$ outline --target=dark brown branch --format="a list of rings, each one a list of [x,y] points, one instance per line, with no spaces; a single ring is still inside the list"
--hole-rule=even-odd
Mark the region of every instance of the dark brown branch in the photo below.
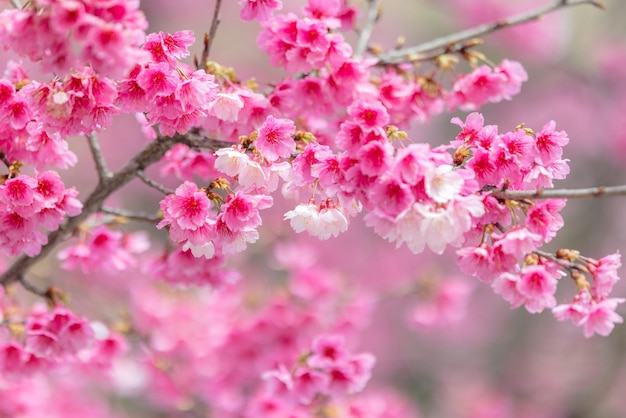
[[[0,161],[6,165],[7,169],[10,169],[11,167],[11,163],[8,159],[4,153],[0,153]]]
[[[604,5],[600,1],[594,0],[559,0],[550,5],[510,17],[501,21],[485,24],[414,46],[391,51],[378,57],[378,65],[386,65],[418,60],[424,59],[424,54],[431,57],[445,53],[458,51],[466,47],[465,43],[470,40],[496,31],[505,28],[540,19],[544,17],[545,15],[563,8],[585,4],[592,5],[599,8],[604,9]]]
[[[621,196],[626,195],[626,184],[620,186],[598,187],[575,189],[542,189],[526,191],[510,190],[500,190],[491,192],[493,197],[504,200],[518,200],[537,199],[560,198],[582,198],[608,196]]]

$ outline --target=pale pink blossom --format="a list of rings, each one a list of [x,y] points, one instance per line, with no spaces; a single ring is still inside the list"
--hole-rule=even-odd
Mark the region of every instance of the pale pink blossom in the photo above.
[[[244,103],[238,94],[233,93],[218,93],[214,99],[208,104],[208,111],[214,116],[223,121],[230,122],[236,122],[240,111],[243,107]]]
[[[459,194],[464,183],[463,179],[450,165],[442,165],[437,167],[431,167],[427,169],[424,175],[424,181],[426,192],[435,202],[442,203],[452,200]]]
[[[615,312],[619,304],[623,303],[626,299],[622,298],[610,298],[597,302],[592,302],[586,315],[580,320],[579,325],[583,326],[584,336],[588,338],[592,336],[596,333],[602,336],[608,336],[614,328],[615,324],[623,322],[623,318]]]

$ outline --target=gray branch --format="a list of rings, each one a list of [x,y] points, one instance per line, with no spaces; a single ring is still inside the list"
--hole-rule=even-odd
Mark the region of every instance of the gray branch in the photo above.
[[[485,24],[414,46],[391,51],[378,57],[378,65],[387,65],[423,59],[423,54],[427,54],[428,58],[448,52],[458,51],[465,47],[465,42],[473,39],[496,31],[508,27],[540,19],[545,15],[563,8],[588,4],[599,8],[604,9],[604,5],[600,1],[594,0],[559,0],[547,6],[516,15],[510,17],[501,21]]]
[[[370,40],[374,27],[380,16],[381,10],[381,0],[368,0],[368,14],[366,22],[359,35],[359,38],[355,49],[354,56],[357,58],[361,58],[367,49],[369,40]]]
[[[612,186],[607,187],[603,186],[598,187],[574,189],[542,189],[526,191],[512,190],[500,190],[494,191],[490,194],[498,199],[507,200],[547,199],[550,198],[583,198],[607,196],[621,196],[626,195],[626,185]]]
[[[139,171],[138,173],[137,171],[137,176],[143,183],[156,190],[166,195],[172,194],[176,192],[175,191],[170,189],[163,185],[147,177],[143,171]]]
[[[100,212],[124,218],[129,220],[145,222],[155,224],[161,221],[162,217],[159,215],[150,214],[133,212],[122,209],[103,207]]]
[[[88,134],[90,135],[85,135],[88,141],[90,149],[96,168],[99,179],[101,182],[105,179],[111,176],[111,172],[107,168],[100,146],[95,133]]]

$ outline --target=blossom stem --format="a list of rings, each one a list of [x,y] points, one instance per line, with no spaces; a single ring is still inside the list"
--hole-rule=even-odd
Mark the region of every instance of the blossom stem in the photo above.
[[[105,179],[111,176],[111,172],[107,168],[100,146],[95,133],[90,133],[92,134],[86,135],[93,159],[95,164],[99,179],[101,182]]]
[[[20,275],[18,280],[24,289],[36,295],[42,297],[46,298],[50,297],[48,291],[44,291],[40,289],[33,285],[29,282],[21,275]]]
[[[138,173],[137,171],[137,177],[144,183],[150,187],[157,190],[166,195],[173,194],[176,192],[162,185],[147,177],[145,173],[143,171],[139,171]]]
[[[527,191],[519,190],[503,190],[493,191],[491,195],[498,199],[509,200],[544,199],[553,198],[582,198],[608,196],[621,196],[626,195],[626,185],[618,186],[602,186],[589,188],[571,189],[548,189],[550,190],[540,189]]]
[[[22,9],[23,7],[20,1],[18,0],[11,0],[12,5],[17,9]]]
[[[366,22],[364,26],[360,32],[358,41],[355,50],[354,54],[355,58],[361,58],[367,49],[369,40],[370,40],[374,27],[376,23],[379,19],[382,11],[381,6],[381,0],[368,0],[368,14]]]
[[[599,0],[560,0],[549,5],[533,10],[515,15],[500,21],[485,24],[414,46],[394,50],[379,56],[377,65],[387,65],[429,58],[445,53],[458,51],[467,48],[466,41],[494,32],[501,29],[540,19],[544,17],[545,15],[563,8],[580,5],[589,4],[604,10],[605,6]]]

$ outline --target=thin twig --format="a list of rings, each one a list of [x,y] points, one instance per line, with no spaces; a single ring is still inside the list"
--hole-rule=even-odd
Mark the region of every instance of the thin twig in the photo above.
[[[112,215],[135,221],[140,221],[154,224],[159,222],[162,220],[162,216],[158,215],[154,215],[143,213],[136,213],[121,209],[116,209],[105,207],[101,208],[101,212]]]
[[[198,63],[199,68],[205,68],[212,46],[215,37],[217,32],[218,27],[220,23],[220,12],[222,0],[216,0],[214,11],[210,28],[209,33],[205,34],[204,41],[204,46],[202,54],[200,63]]]
[[[542,189],[525,191],[515,190],[498,190],[491,193],[495,198],[505,200],[547,199],[550,198],[582,198],[608,196],[621,196],[626,195],[626,185],[604,187],[603,186],[589,188],[573,189]]]
[[[5,165],[9,170],[11,167],[11,163],[8,159],[4,153],[0,152],[0,161],[5,164]]]
[[[41,297],[48,298],[49,296],[49,292],[47,291],[41,290],[29,282],[21,275],[20,275],[18,280],[22,287],[28,291]]]
[[[368,43],[371,37],[375,24],[379,20],[381,12],[381,0],[368,0],[368,14],[366,22],[361,30],[355,51],[354,56],[357,58],[361,58],[367,49]]]
[[[143,171],[139,171],[136,176],[144,183],[150,187],[157,190],[166,195],[173,194],[176,192],[158,183],[147,177]]]
[[[86,136],[95,165],[100,182],[111,176],[111,172],[107,168],[99,143],[94,132]]]
[[[599,1],[595,0],[559,0],[550,5],[530,11],[515,15],[501,21],[485,24],[443,37],[411,47],[394,50],[379,56],[377,65],[381,65],[396,64],[420,59],[422,54],[433,51],[439,51],[439,53],[453,52],[463,48],[466,41],[485,35],[504,28],[543,18],[545,15],[563,8],[580,5],[588,4],[599,8],[604,9],[604,5]]]
[[[18,0],[11,0],[12,5],[17,9],[22,9],[23,7],[20,1]]]

